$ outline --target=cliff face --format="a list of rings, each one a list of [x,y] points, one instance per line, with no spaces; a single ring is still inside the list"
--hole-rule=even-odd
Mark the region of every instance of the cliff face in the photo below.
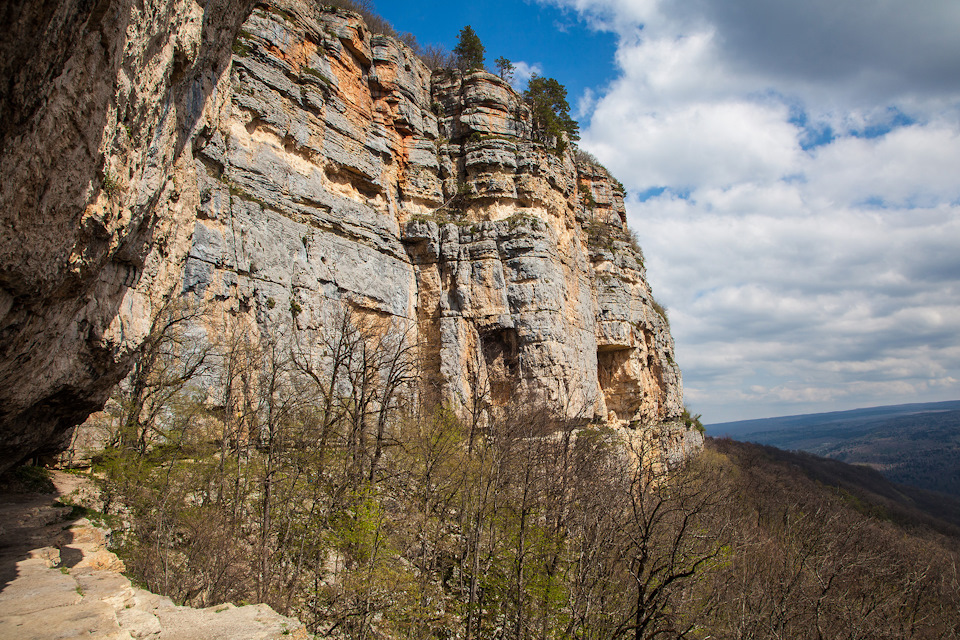
[[[203,6],[182,0],[70,0],[38,2],[15,0],[0,7],[0,23],[5,24],[0,49],[0,249],[0,469],[31,455],[59,450],[70,427],[101,406],[113,385],[125,375],[148,327],[156,294],[170,288],[178,280],[197,205],[195,190],[174,176],[192,174],[191,139],[209,118],[219,100],[225,99],[233,37],[254,3],[247,0],[211,0]]]
[[[86,22],[72,17],[77,43],[29,119],[4,133],[0,316],[2,423],[10,453],[36,450],[102,403],[109,387],[125,374],[156,305],[173,288],[195,293],[248,322],[257,333],[320,332],[337,304],[404,325],[417,338],[432,386],[449,402],[463,404],[482,387],[496,406],[519,394],[544,400],[562,413],[624,425],[653,426],[677,456],[699,440],[679,427],[664,427],[682,412],[682,389],[669,328],[652,301],[641,254],[626,230],[622,188],[606,171],[567,152],[556,154],[537,141],[528,109],[509,86],[491,73],[430,72],[410,50],[393,38],[371,34],[357,15],[298,2],[258,4],[249,14],[244,2],[209,2],[206,11],[172,0],[142,15],[124,3],[110,3],[104,15],[89,9]],[[86,105],[91,117],[77,119],[71,100]]]

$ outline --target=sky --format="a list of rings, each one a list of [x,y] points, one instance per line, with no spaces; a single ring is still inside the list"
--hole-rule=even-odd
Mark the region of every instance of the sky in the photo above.
[[[960,3],[955,0],[668,0],[482,0],[461,4],[378,1],[377,8],[398,30],[413,32],[421,42],[455,47],[458,30],[469,23],[486,46],[488,63],[503,54],[521,69],[518,85],[533,70],[567,85],[570,104],[581,125],[581,147],[591,151],[626,185],[629,222],[641,241],[655,298],[668,308],[687,405],[708,423],[912,402],[960,399],[960,36]]]

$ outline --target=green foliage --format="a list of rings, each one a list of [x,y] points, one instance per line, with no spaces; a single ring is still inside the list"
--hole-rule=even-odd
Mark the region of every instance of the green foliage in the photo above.
[[[592,192],[589,186],[581,182],[578,186],[579,191],[581,195],[581,200],[586,208],[592,210],[596,208],[597,204]]]
[[[269,209],[270,205],[264,201],[254,196],[236,183],[224,176],[219,180],[228,187],[229,192],[233,197],[237,197],[241,199],[258,205],[264,209]]]
[[[515,142],[518,138],[509,134],[495,133],[484,134],[478,131],[473,131],[468,138],[469,142],[474,143],[478,143],[493,140],[501,140],[511,142]]]
[[[543,141],[548,143],[553,142],[555,151],[561,154],[566,147],[568,141],[575,141],[579,139],[579,124],[570,116],[566,88],[555,79],[533,75],[523,95],[532,112],[534,129],[539,132]]]
[[[529,226],[532,230],[536,232],[541,230],[541,222],[539,218],[527,213],[519,212],[510,216],[507,220],[508,228],[512,231],[521,226]]]
[[[241,29],[233,41],[232,48],[234,54],[240,57],[246,57],[251,53],[252,49],[250,42],[252,35],[250,32]]]
[[[262,9],[267,12],[276,16],[288,22],[292,23],[296,23],[296,17],[290,12],[279,7],[267,5],[263,5]]]
[[[458,43],[453,52],[456,57],[457,67],[462,71],[467,71],[484,68],[484,61],[485,49],[479,37],[469,24],[460,31],[458,38]]]
[[[300,73],[304,73],[318,79],[322,84],[328,88],[332,88],[333,85],[332,80],[319,70],[308,66],[303,66]]]
[[[694,429],[700,433],[705,435],[705,428],[701,421],[702,415],[700,414],[691,414],[688,408],[684,407],[681,417],[681,420],[687,430]]]
[[[376,498],[370,485],[349,492],[344,499],[348,508],[333,516],[330,537],[333,546],[348,557],[350,564],[358,563],[367,563],[376,558],[377,554],[385,553],[383,531],[385,514]]]
[[[101,183],[103,191],[111,198],[112,198],[120,194],[124,189],[120,180],[108,170],[105,169],[102,178]]]
[[[139,582],[180,602],[206,607],[228,601],[263,602],[303,620],[312,634],[348,638],[600,638],[812,637],[809,632],[824,624],[823,637],[903,638],[901,621],[914,620],[917,638],[945,638],[956,625],[956,549],[934,537],[920,541],[888,521],[867,520],[863,514],[884,514],[860,494],[815,486],[796,464],[779,465],[773,455],[711,446],[702,455],[664,468],[660,440],[640,423],[631,432],[563,420],[531,398],[505,388],[497,369],[509,369],[508,332],[488,331],[479,337],[487,372],[464,381],[475,396],[458,399],[457,410],[426,398],[433,390],[419,382],[418,353],[406,340],[404,327],[374,315],[334,314],[309,341],[291,325],[280,333],[294,338],[255,341],[237,320],[203,318],[216,342],[218,372],[182,368],[195,352],[181,321],[187,309],[173,307],[156,323],[137,373],[146,384],[140,395],[125,391],[117,401],[133,428],[98,458],[105,509],[125,521],[115,534],[128,567]],[[700,429],[700,418],[685,409],[682,418],[688,428]]]
[[[584,227],[587,234],[587,242],[589,247],[604,249],[612,252],[615,248],[615,242],[620,239],[621,231],[613,225],[599,220],[592,220]]]

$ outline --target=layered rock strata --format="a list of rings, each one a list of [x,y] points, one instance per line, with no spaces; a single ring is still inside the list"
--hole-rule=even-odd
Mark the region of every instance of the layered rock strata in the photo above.
[[[417,339],[432,387],[448,402],[463,406],[479,394],[496,407],[520,396],[539,399],[562,414],[656,431],[675,453],[697,444],[676,422],[682,410],[682,388],[668,325],[651,296],[640,251],[626,229],[622,187],[602,168],[540,139],[521,96],[491,73],[430,70],[399,40],[370,33],[358,15],[303,2],[258,3],[234,32],[229,56],[217,54],[235,17],[215,19],[220,30],[207,26],[212,1],[201,17],[172,1],[163,6],[180,18],[176,31],[154,25],[153,57],[140,53],[140,66],[119,65],[113,92],[101,90],[110,106],[86,148],[95,161],[75,176],[77,196],[57,202],[74,244],[48,238],[50,256],[29,256],[37,268],[14,270],[13,236],[5,236],[0,286],[5,288],[2,346],[8,357],[0,376],[11,383],[16,359],[43,383],[33,395],[15,384],[7,390],[5,429],[35,449],[44,441],[22,427],[30,418],[47,439],[103,402],[105,389],[122,376],[157,303],[176,285],[247,321],[252,331],[265,334],[322,332],[336,306],[395,321]],[[136,29],[117,47],[149,49]],[[29,290],[45,292],[46,308],[29,302]],[[234,17],[244,4],[236,1],[225,8]],[[67,308],[58,314],[47,308],[59,300]],[[11,143],[25,156],[23,135]],[[4,160],[4,176],[19,174]]]
[[[0,6],[0,81],[4,82],[0,95],[0,470],[25,458],[62,449],[71,427],[102,406],[114,385],[125,376],[146,333],[157,301],[179,281],[199,201],[193,176],[192,141],[221,103],[229,98],[231,47],[237,30],[253,6],[252,0],[64,0],[57,2],[9,1]]]

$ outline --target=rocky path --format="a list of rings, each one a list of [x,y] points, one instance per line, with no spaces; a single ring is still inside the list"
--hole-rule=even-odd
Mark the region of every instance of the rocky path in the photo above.
[[[202,609],[177,606],[170,599],[136,588],[122,575],[123,563],[107,549],[104,531],[85,519],[70,519],[71,507],[57,505],[58,497],[84,490],[82,478],[57,471],[54,478],[59,493],[46,495],[36,494],[0,495],[0,640],[15,640],[85,638],[100,640],[148,639],[153,640],[265,640],[308,637],[300,621],[279,615],[266,605],[233,606],[228,604]]]

